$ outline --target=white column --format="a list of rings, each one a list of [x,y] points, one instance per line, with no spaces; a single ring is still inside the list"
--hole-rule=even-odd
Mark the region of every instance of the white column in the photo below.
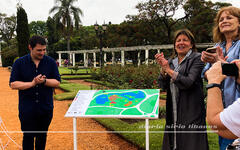
[[[125,60],[124,51],[122,49],[121,54],[121,65],[124,66],[125,64]]]
[[[87,62],[86,57],[86,53],[84,53],[84,67],[86,67]]]
[[[88,67],[88,53],[84,53],[84,59],[85,57],[84,62],[84,67]]]
[[[86,67],[88,67],[88,62],[89,56],[88,58],[89,54],[90,53],[86,53],[86,57],[87,63]]]
[[[148,65],[149,59],[149,50],[145,50],[145,64]]]
[[[72,57],[72,53],[69,53],[70,57],[70,61],[69,59],[71,66],[73,64]]]
[[[115,59],[115,54],[116,53],[112,52],[112,64],[115,65],[116,64]]]
[[[138,59],[137,57],[138,61],[138,66],[142,65],[141,64],[141,56],[140,58],[141,51],[139,49],[138,54]]]
[[[71,54],[73,55],[73,66],[75,66],[75,53]]]
[[[94,67],[96,67],[96,53],[94,51],[93,55]]]
[[[107,60],[107,54],[108,53],[104,52],[104,66],[108,65],[106,64]]]
[[[59,66],[62,66],[61,57],[61,53],[58,53],[59,62]]]

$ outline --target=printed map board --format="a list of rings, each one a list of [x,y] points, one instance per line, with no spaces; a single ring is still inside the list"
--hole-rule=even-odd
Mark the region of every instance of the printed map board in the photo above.
[[[131,89],[129,90],[80,90],[77,94],[68,110],[65,115],[65,117],[81,117],[102,118],[137,118],[146,119],[144,118],[156,119],[158,118],[159,96],[160,89]]]

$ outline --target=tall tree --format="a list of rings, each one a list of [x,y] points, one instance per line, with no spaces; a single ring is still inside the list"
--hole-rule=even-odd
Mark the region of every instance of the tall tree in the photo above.
[[[54,44],[58,42],[60,38],[59,39],[59,34],[58,34],[55,21],[50,17],[48,17],[48,19],[46,23],[47,30],[48,44],[48,55],[49,55],[54,58],[56,58],[56,52],[55,54]]]
[[[30,35],[37,35],[46,36],[47,34],[47,27],[45,22],[43,21],[32,21],[29,25]]]
[[[73,31],[73,27],[75,26],[78,30],[79,25],[81,22],[80,16],[84,15],[83,14],[82,10],[79,8],[74,6],[73,3],[79,0],[56,0],[56,6],[55,6],[51,9],[49,13],[53,13],[56,12],[53,17],[55,21],[56,21],[58,25],[61,24],[62,30],[67,40],[67,50],[71,51],[70,50],[70,38]]]
[[[186,16],[183,17],[176,20],[172,19],[172,17],[173,17],[180,6],[182,6],[186,0],[150,0],[147,2],[140,3],[135,7],[138,9],[139,13],[136,17],[140,20],[148,20],[152,25],[152,31],[157,32],[153,30],[158,26],[163,25],[162,28],[162,33],[165,33],[167,37],[165,41],[163,42],[168,43],[171,41],[171,35],[173,28],[174,25],[180,20],[186,17]],[[135,17],[134,17],[135,19],[137,18]]]
[[[18,53],[19,57],[20,57],[28,53],[28,42],[30,37],[28,23],[27,15],[24,9],[19,5],[17,9],[17,27],[16,31],[17,33],[18,49]]]
[[[13,16],[15,15],[9,17],[7,16],[5,15],[7,14],[1,14],[0,12],[0,30],[1,40],[2,40],[7,43],[8,47],[10,44],[10,42],[13,37],[14,37],[14,33],[16,29],[16,16]]]

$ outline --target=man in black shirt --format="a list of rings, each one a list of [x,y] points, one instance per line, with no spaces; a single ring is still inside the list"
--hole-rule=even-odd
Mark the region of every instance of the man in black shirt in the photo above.
[[[45,148],[48,128],[51,122],[53,114],[53,88],[58,87],[60,83],[60,77],[56,63],[51,57],[45,55],[46,49],[46,42],[44,38],[40,36],[33,36],[29,42],[29,46],[30,54],[24,56],[16,60],[12,67],[12,70],[10,78],[10,88],[19,90],[19,117],[21,124],[21,128],[23,132],[23,150],[34,150],[34,137],[35,139],[35,150],[44,150]]]

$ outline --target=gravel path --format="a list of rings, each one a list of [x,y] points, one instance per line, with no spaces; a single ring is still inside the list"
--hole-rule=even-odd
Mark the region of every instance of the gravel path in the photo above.
[[[17,150],[18,146],[17,145],[21,146],[22,134],[20,128],[20,123],[18,117],[18,90],[11,90],[8,85],[10,73],[7,68],[0,68],[0,116],[3,122],[0,121],[1,126],[5,125],[8,131],[8,135],[18,144],[15,144],[11,141],[8,138],[3,132],[2,128],[0,128],[0,150],[2,145],[8,144],[5,150]],[[54,116],[49,130],[47,142],[46,150],[73,150],[73,145],[72,122],[72,118],[65,118],[64,116],[66,112],[71,101],[54,101]],[[77,137],[78,139],[78,150],[137,150],[137,147],[127,142],[115,134],[109,133],[78,133]],[[77,131],[107,131],[106,129],[95,121],[91,119],[87,118],[78,118],[77,121]],[[58,89],[56,92],[59,93]]]

